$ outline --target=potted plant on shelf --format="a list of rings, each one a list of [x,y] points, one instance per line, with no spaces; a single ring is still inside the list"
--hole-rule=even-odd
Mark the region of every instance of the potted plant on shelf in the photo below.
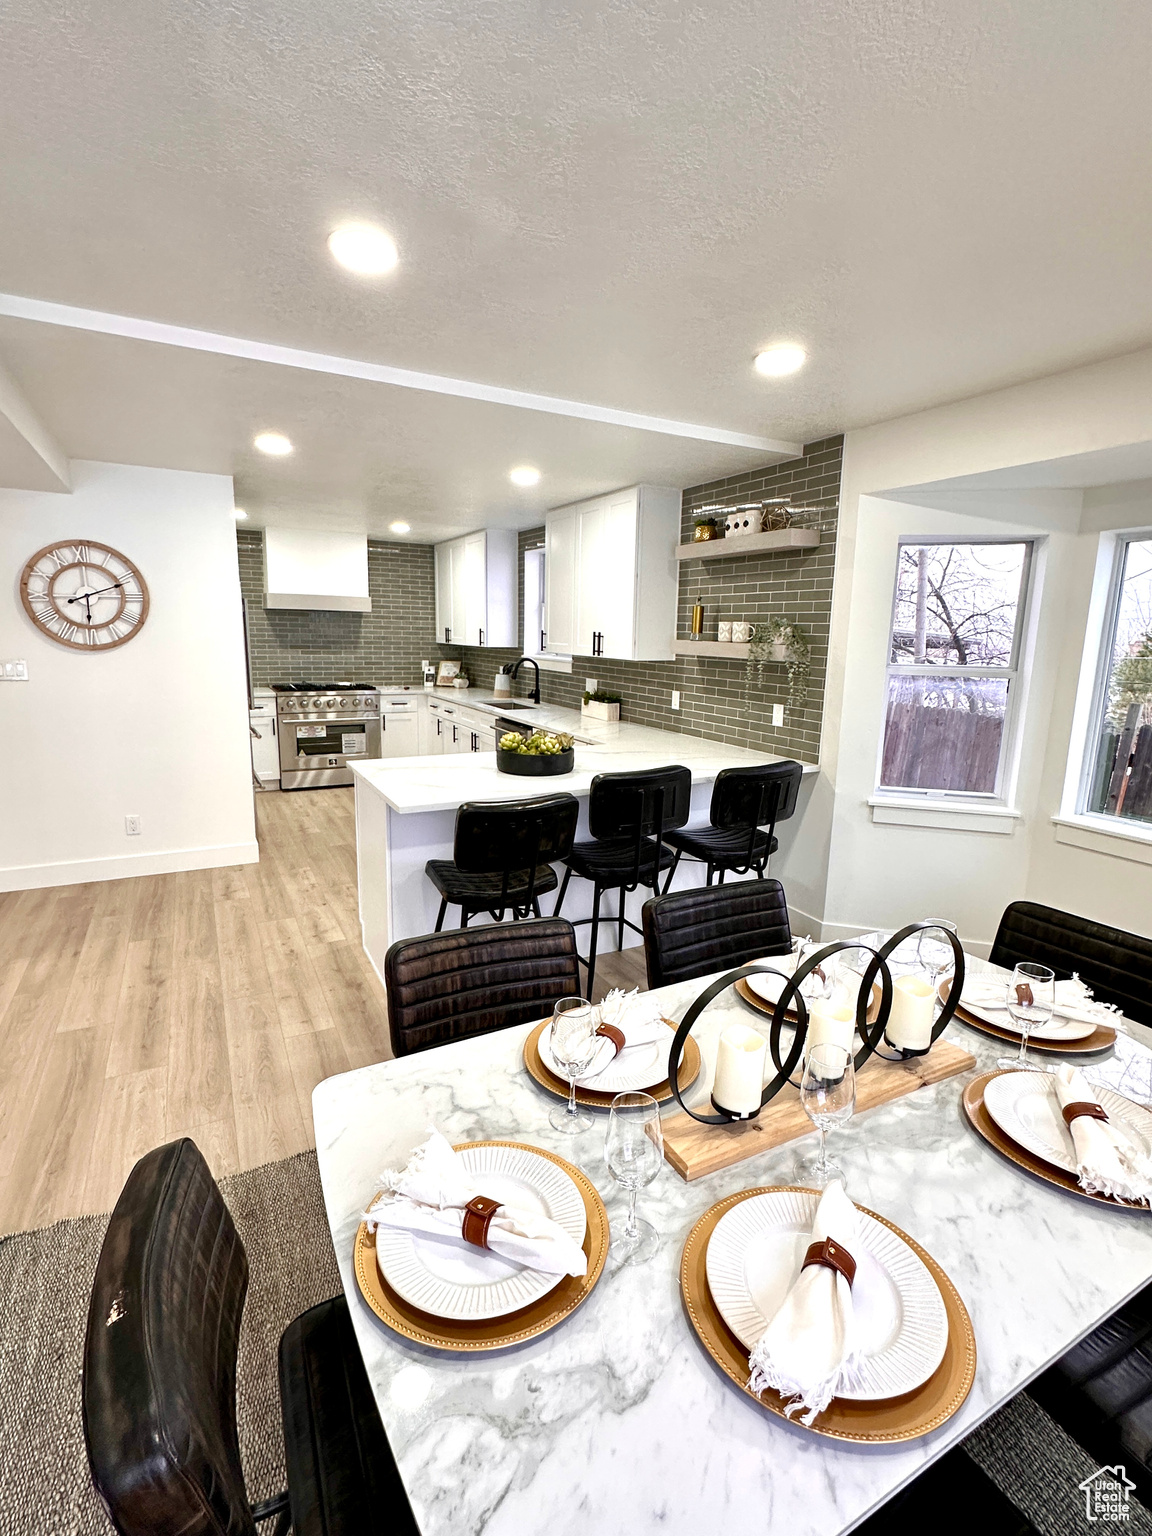
[[[764,666],[769,662],[785,664],[788,675],[787,709],[791,711],[802,706],[807,696],[811,659],[809,642],[803,629],[796,623],[777,617],[756,623],[752,628],[746,670],[746,679],[749,690],[756,683],[763,686]]]
[[[622,695],[597,688],[595,691],[582,693],[582,715],[609,721],[619,721]]]
[[[574,766],[574,739],[570,734],[537,729],[528,736],[518,731],[509,731],[498,740],[497,765],[498,771],[519,776],[552,776],[571,772]]]
[[[694,529],[693,542],[702,542],[715,540],[721,537],[715,516],[710,515],[702,515],[694,518]]]

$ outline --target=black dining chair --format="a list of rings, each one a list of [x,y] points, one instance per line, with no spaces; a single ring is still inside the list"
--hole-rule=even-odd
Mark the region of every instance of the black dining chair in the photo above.
[[[573,873],[593,883],[593,913],[590,919],[578,919],[575,926],[591,924],[586,986],[588,998],[593,996],[602,896],[607,891],[618,892],[617,948],[622,950],[625,925],[640,934],[640,927],[626,918],[626,894],[642,886],[658,892],[660,874],[671,865],[674,855],[667,845],[669,831],[686,825],[690,809],[691,773],[685,766],[673,765],[641,772],[600,774],[591,782],[588,806],[588,825],[592,841],[575,843],[569,855],[554,913],[559,914]]]
[[[793,945],[784,888],[777,880],[765,879],[724,886],[719,885],[662,894],[645,901],[642,916],[648,987],[654,988],[730,969],[767,956],[789,954]]]
[[[255,1507],[248,1499],[239,1450],[236,1411],[236,1375],[240,1328],[248,1284],[248,1259],[223,1197],[196,1145],[186,1138],[153,1150],[135,1163],[112,1214],[97,1265],[88,1313],[82,1380],[83,1426],[93,1482],[114,1527],[123,1536],[252,1536],[266,1520],[272,1536],[347,1536],[384,1528],[398,1536],[419,1535],[382,1425],[342,1295],[307,1311],[290,1323],[279,1343],[279,1378],[288,1490]]]
[[[722,885],[726,872],[742,875],[754,871],[759,879],[764,879],[771,854],[777,850],[776,825],[794,814],[802,776],[802,765],[790,759],[760,766],[720,770],[714,783],[707,827],[688,827],[668,832],[666,839],[676,854],[664,888],[669,891],[683,854],[706,864],[706,884],[710,886],[717,871]]]
[[[564,918],[546,918],[499,926],[487,925],[396,941],[385,954],[384,971],[392,1052],[397,1057],[448,1042],[545,1017],[559,998],[580,994],[575,932]]]
[[[556,889],[558,881],[551,862],[565,859],[572,848],[580,808],[576,797],[566,792],[533,799],[490,804],[463,803],[457,812],[452,860],[428,860],[425,873],[442,897],[434,931],[441,932],[449,904],[461,907],[461,927],[466,928],[472,915],[486,911],[499,923],[509,911],[516,922],[530,916],[540,917],[539,897]]]
[[[1152,1025],[1152,939],[1034,902],[1020,901],[1011,903],[1004,912],[988,959],[1007,970],[1027,960],[1049,966],[1060,980],[1077,973],[1098,1000],[1118,1006],[1126,1016],[1146,1025]]]

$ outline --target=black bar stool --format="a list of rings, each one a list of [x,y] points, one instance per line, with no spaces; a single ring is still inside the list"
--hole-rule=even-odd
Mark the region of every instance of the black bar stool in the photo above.
[[[660,874],[672,864],[673,854],[667,845],[669,829],[684,827],[690,811],[691,775],[688,768],[676,765],[634,773],[597,774],[589,789],[588,822],[593,841],[575,844],[571,849],[554,914],[559,915],[572,873],[593,883],[593,917],[579,920],[573,926],[591,923],[586,996],[592,997],[598,941],[601,897],[606,890],[618,891],[618,949],[622,949],[625,924],[639,934],[640,927],[626,918],[626,894],[642,885],[658,893]]]
[[[759,879],[764,880],[769,858],[779,848],[774,828],[779,821],[790,818],[795,812],[803,765],[790,759],[762,766],[722,770],[716,777],[711,800],[708,827],[669,831],[665,840],[675,849],[675,856],[664,891],[670,888],[683,853],[707,864],[706,884],[710,886],[715,871],[723,885],[725,871],[741,875],[754,871]]]
[[[565,859],[572,850],[579,809],[577,798],[568,792],[535,799],[491,804],[466,802],[458,809],[452,860],[429,860],[425,872],[442,897],[435,932],[441,932],[448,904],[461,906],[461,928],[466,927],[474,913],[486,911],[499,923],[510,907],[514,920],[540,915],[538,897],[557,888],[558,881],[550,861]]]

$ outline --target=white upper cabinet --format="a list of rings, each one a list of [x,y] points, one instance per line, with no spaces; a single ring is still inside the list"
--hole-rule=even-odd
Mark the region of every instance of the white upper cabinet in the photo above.
[[[548,513],[546,520],[545,579],[546,652],[627,660],[672,660],[679,573],[676,557],[680,526],[680,492],[672,487],[637,486]]]
[[[514,530],[484,530],[435,546],[435,592],[437,641],[464,645],[511,647],[518,646],[517,579],[517,536]]]

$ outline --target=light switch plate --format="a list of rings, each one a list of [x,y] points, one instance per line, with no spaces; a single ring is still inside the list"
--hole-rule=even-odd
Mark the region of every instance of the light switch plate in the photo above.
[[[26,661],[22,659],[17,660],[6,660],[0,663],[0,679],[8,681],[23,681],[28,680],[28,670]]]
[[[679,690],[672,690],[671,697],[671,708],[674,712],[680,710],[681,706]]]
[[[773,727],[781,727],[784,723],[784,705],[776,703],[772,705],[772,723]]]

